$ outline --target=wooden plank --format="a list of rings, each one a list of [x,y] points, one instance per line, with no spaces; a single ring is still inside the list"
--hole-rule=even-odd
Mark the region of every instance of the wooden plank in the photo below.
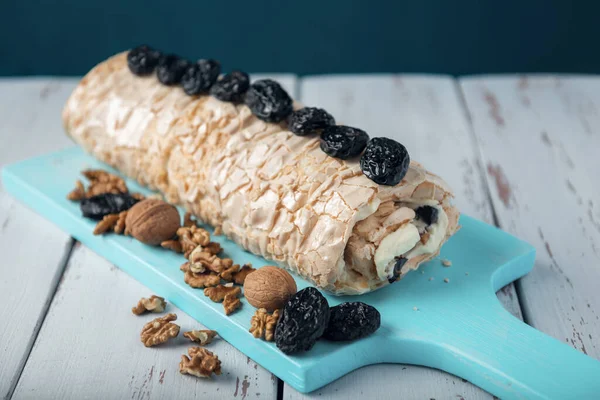
[[[210,347],[222,360],[224,375],[211,381],[202,380],[180,375],[178,371],[180,357],[191,343],[182,337],[162,348],[148,349],[139,342],[139,333],[144,323],[157,316],[135,317],[129,309],[142,297],[150,294],[143,286],[81,245],[75,251],[17,386],[14,398],[39,397],[40,393],[51,398],[86,398],[93,392],[104,398],[144,399],[178,397],[230,398],[238,396],[242,398],[273,398],[277,396],[278,379],[221,339]],[[167,311],[176,313],[182,330],[198,329],[202,326],[173,306]],[[291,93],[295,92],[295,77],[291,75],[274,76]],[[259,79],[265,75],[256,75],[252,79]],[[50,362],[53,368],[46,368]]]
[[[538,251],[535,267],[531,273],[520,281],[519,292],[527,322],[546,333],[595,358],[600,358],[600,348],[597,344],[600,336],[600,301],[598,293],[600,250],[600,190],[598,183],[600,164],[597,153],[600,146],[600,77],[572,77],[534,76],[530,77],[483,77],[462,79],[461,85],[484,158],[493,200],[501,227],[535,245]]]
[[[10,79],[0,79],[0,129],[0,161],[1,165],[15,162],[27,157],[30,157],[61,149],[74,143],[65,135],[62,126],[61,115],[62,109],[68,97],[76,85],[79,79],[69,78],[12,78]]]
[[[74,252],[12,399],[38,398],[42,395],[47,398],[76,399],[97,397],[115,399],[210,398],[274,398],[277,390],[276,378],[220,338],[206,347],[222,359],[223,375],[207,380],[181,375],[178,369],[180,357],[192,343],[181,335],[161,347],[147,348],[140,342],[139,335],[143,325],[158,315],[154,314],[139,316],[132,315],[131,309],[141,297],[148,297],[151,293],[142,285],[102,258],[80,244]],[[201,325],[169,303],[166,311],[177,314],[181,332],[193,329],[203,329]]]
[[[4,192],[0,182],[0,252],[2,259],[0,266],[0,296],[3,305],[0,309],[0,320],[5,321],[0,328],[0,398],[9,397],[22,370],[62,273],[71,244],[69,236],[16,201]],[[62,132],[60,120],[57,116],[73,86],[72,81],[45,79],[26,80],[16,79],[1,79],[0,84],[0,167],[8,163],[68,146],[70,142]]]
[[[456,203],[463,212],[491,223],[493,218],[481,167],[478,161],[478,154],[455,82],[452,78],[427,76],[385,76],[372,76],[316,77],[304,79],[301,83],[301,100],[305,105],[324,107],[335,116],[338,122],[359,127],[367,131],[371,137],[382,136],[394,138],[405,145],[413,158],[421,162],[432,171],[443,176],[454,189],[456,194]],[[384,398],[451,398],[490,399],[490,395],[469,383],[444,372],[421,367],[400,365],[374,365],[353,372],[318,391],[318,394],[331,398],[347,398],[359,395]],[[519,308],[511,286],[502,297],[518,315]],[[309,398],[286,385],[284,389],[284,399]]]

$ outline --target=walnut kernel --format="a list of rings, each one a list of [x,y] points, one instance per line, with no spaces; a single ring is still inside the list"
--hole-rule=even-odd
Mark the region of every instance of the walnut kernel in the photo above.
[[[80,180],[77,180],[76,183],[75,188],[67,195],[67,199],[74,201],[79,201],[85,198],[86,196],[85,192],[85,188],[83,184]]]
[[[214,273],[210,272],[206,272],[202,274],[196,274],[191,271],[189,267],[189,262],[185,262],[180,268],[184,273],[184,280],[187,284],[193,288],[204,288],[209,287],[216,286],[220,283],[220,279],[218,275]]]
[[[189,359],[187,355],[182,355],[180,365],[179,363],[180,373],[192,375],[202,378],[209,378],[213,373],[217,375],[221,375],[221,362],[216,355],[202,347],[193,347],[188,349]]]
[[[170,323],[178,318],[173,312],[163,317],[156,318],[148,323],[144,326],[140,335],[140,339],[145,346],[148,347],[154,346],[165,342],[171,338],[175,337],[179,334],[180,328],[177,324]]]
[[[119,212],[119,217],[115,225],[114,226],[114,232],[118,234],[123,234],[126,228],[126,219],[128,211],[127,210],[120,213]]]
[[[128,189],[123,179],[118,176],[103,170],[86,170],[81,173],[90,181],[86,194],[88,198],[96,195],[108,193],[116,194],[123,193],[128,193]]]
[[[177,240],[168,240],[162,242],[161,245],[163,248],[171,250],[177,253],[182,253],[182,248],[181,243]]]
[[[255,338],[263,338],[267,341],[273,341],[274,335],[274,331],[280,315],[280,310],[275,310],[272,315],[268,314],[267,310],[263,308],[257,310],[255,314],[251,319],[251,326],[249,332],[251,332]]]
[[[229,315],[239,308],[241,307],[241,302],[239,298],[232,294],[227,294],[229,295],[226,295],[223,301],[223,305],[224,309],[226,315]]]
[[[176,232],[182,246],[182,248],[186,256],[198,246],[198,245],[205,246],[210,242],[210,236],[209,232],[202,228],[201,228],[194,225],[189,227],[180,227]]]
[[[240,265],[236,264],[222,271],[220,274],[221,279],[226,280],[224,281],[232,282],[234,278],[232,276],[240,270]]]
[[[132,308],[132,312],[137,315],[140,315],[146,312],[150,312],[157,313],[164,312],[166,305],[164,298],[157,296],[153,295],[149,298],[144,298],[140,299],[137,305]]]
[[[119,214],[110,214],[104,216],[103,219],[98,222],[93,232],[94,235],[100,235],[110,230],[113,230],[117,223],[119,219]]]
[[[247,276],[251,273],[257,270],[253,268],[251,264],[246,264],[240,269],[241,270],[233,275],[234,281],[236,284],[243,285]]]
[[[197,246],[201,248],[203,252],[207,252],[213,255],[217,255],[218,254],[223,250],[218,242],[210,242],[205,246]]]
[[[223,285],[219,285],[215,287],[211,287],[204,289],[204,294],[208,297],[214,302],[220,302],[224,300],[226,296],[231,295],[229,296],[238,297],[241,293],[241,289],[238,287],[228,287]]]
[[[191,330],[193,331],[183,332],[183,336],[189,339],[194,342],[199,343],[200,346],[205,345],[211,343],[214,338],[217,334],[217,332],[213,330]]]
[[[195,273],[200,273],[209,270],[216,273],[219,273],[233,265],[233,260],[227,258],[223,259],[204,251],[202,246],[197,246],[190,254],[188,258],[190,262],[190,270]]]
[[[265,340],[268,341],[273,341],[274,339],[274,332],[280,316],[280,310],[278,309],[273,312],[273,314],[267,317],[266,322]]]

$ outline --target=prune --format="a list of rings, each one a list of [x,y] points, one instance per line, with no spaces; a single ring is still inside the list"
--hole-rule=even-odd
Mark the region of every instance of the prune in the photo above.
[[[141,76],[143,75],[147,75],[153,72],[158,63],[161,53],[145,45],[141,45],[128,52],[127,59],[128,67],[133,74]]]
[[[328,303],[324,296],[314,287],[308,287],[298,292],[290,298],[284,307],[280,318],[275,330],[275,342],[278,348],[287,354],[310,350],[326,329],[329,319],[330,311]]]
[[[358,155],[363,151],[367,144],[369,137],[367,133],[359,129],[346,126],[338,126],[328,126],[322,131],[320,146],[323,151],[330,156],[342,159],[347,159]]]
[[[267,122],[278,122],[286,118],[293,110],[293,101],[286,91],[276,82],[272,80],[266,79],[254,82],[250,87],[245,96],[245,103],[256,117]]]
[[[407,261],[408,260],[404,257],[397,257],[394,266],[392,278],[391,276],[388,280],[390,284],[394,282],[400,278],[401,273],[401,269]]]
[[[405,147],[401,144],[391,139],[385,138],[373,138],[368,143],[360,161],[361,169],[366,176],[378,184],[394,186],[399,183],[407,173],[410,162],[410,157]]]
[[[174,85],[180,83],[182,77],[191,64],[187,60],[171,54],[172,55],[164,55],[159,58],[157,69],[157,77],[160,82],[166,85]]]
[[[328,325],[323,337],[326,339],[334,341],[346,341],[353,340],[365,337],[375,332],[380,326],[380,313],[376,308],[361,302],[346,302],[334,307],[330,308],[330,317]]]
[[[218,61],[210,59],[209,60],[201,59],[195,64],[189,67],[184,74],[181,79],[182,86],[186,94],[191,95],[197,95],[204,92],[207,92],[216,81],[220,73],[221,67]]]
[[[137,200],[127,193],[123,194],[117,194],[108,193],[104,194],[100,194],[81,201],[80,208],[83,216],[89,218],[96,220],[100,220],[106,215],[119,213],[132,207],[139,200]]]
[[[323,109],[311,107],[307,107],[293,112],[290,117],[288,122],[290,130],[294,133],[301,136],[321,130],[329,126],[335,125],[335,118]]]
[[[434,207],[430,206],[421,206],[415,210],[418,219],[420,219],[428,225],[435,224],[438,219],[438,209]]]
[[[227,74],[217,81],[212,87],[209,93],[221,101],[224,101],[238,103],[243,100],[243,96],[249,88],[250,84],[250,80],[248,74],[241,71],[236,70]]]

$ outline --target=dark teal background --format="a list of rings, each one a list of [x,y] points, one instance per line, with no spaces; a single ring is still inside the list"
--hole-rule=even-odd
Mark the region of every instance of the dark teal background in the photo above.
[[[600,54],[598,50],[600,2],[559,0],[535,1],[419,1],[267,1],[182,1],[68,0],[62,1],[0,0],[0,75],[80,75],[111,54],[144,43],[191,58],[212,57],[220,60],[225,70],[241,68],[251,72],[292,72],[300,74],[386,72],[418,72],[458,74],[512,72],[581,72],[596,73],[600,71]]]

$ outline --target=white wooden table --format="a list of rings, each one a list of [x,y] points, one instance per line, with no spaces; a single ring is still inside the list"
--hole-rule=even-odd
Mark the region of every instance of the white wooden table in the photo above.
[[[365,129],[373,136],[387,136],[391,131],[401,135],[412,156],[445,178],[456,191],[456,202],[463,212],[496,225],[535,245],[538,251],[535,268],[527,277],[500,290],[498,298],[513,314],[546,333],[595,358],[600,358],[600,296],[597,288],[600,278],[600,77],[582,76],[490,76],[455,79],[444,76],[395,75],[302,77],[276,76],[303,104],[326,107],[339,121]],[[138,336],[142,324],[153,317],[132,317],[130,307],[149,290],[14,200],[0,188],[0,397],[18,399],[142,399],[187,398],[294,399],[318,397],[340,399],[362,396],[384,399],[492,399],[490,395],[459,378],[437,370],[403,365],[379,365],[362,368],[311,394],[301,395],[221,339],[212,347],[222,360],[224,375],[209,382],[180,375],[176,364],[187,346],[184,340],[156,350],[141,346]],[[59,114],[77,79],[38,78],[34,79],[0,79],[0,166],[72,145],[63,133]],[[201,326],[173,307],[183,329]]]

